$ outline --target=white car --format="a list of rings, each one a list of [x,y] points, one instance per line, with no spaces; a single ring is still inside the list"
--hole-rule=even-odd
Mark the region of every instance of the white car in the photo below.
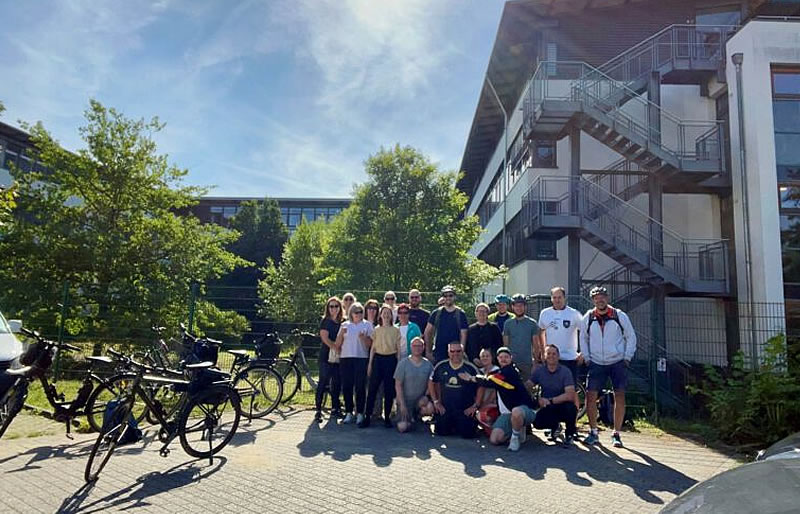
[[[21,343],[13,333],[19,330],[21,324],[18,320],[13,320],[9,324],[0,311],[0,363],[7,363],[17,358],[21,355],[23,348]]]

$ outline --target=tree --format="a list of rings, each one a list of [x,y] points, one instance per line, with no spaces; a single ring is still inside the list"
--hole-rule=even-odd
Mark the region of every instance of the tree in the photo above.
[[[462,217],[468,199],[456,186],[457,173],[441,171],[416,149],[397,145],[393,150],[382,149],[366,161],[367,182],[356,188],[354,201],[335,224],[336,236],[332,241],[323,261],[324,277],[321,284],[337,289],[405,290],[415,287],[424,290],[437,290],[446,284],[453,284],[460,292],[468,293],[497,277],[497,269],[467,253],[482,231],[476,216]]]
[[[479,286],[489,282],[498,276],[499,270],[468,254],[481,231],[477,218],[461,216],[468,198],[455,187],[457,174],[440,172],[426,157],[413,148],[396,146],[393,150],[382,150],[366,161],[368,181],[356,189],[353,203],[327,225],[319,222],[301,225],[287,244],[280,266],[267,266],[260,288],[264,314],[274,319],[308,322],[319,317],[319,309],[328,291],[361,290],[406,290],[414,287],[424,290],[437,290],[446,284],[453,284],[462,294],[469,295]],[[314,298],[313,306],[307,303]]]
[[[310,223],[304,220],[296,229],[284,248],[281,262],[279,267],[270,260],[264,270],[264,278],[259,284],[259,295],[263,302],[261,313],[270,319],[295,323],[307,323],[316,320],[320,314],[318,307],[325,299],[325,294],[320,285],[323,278],[323,272],[321,264],[324,255],[328,248],[332,232],[323,220],[318,220]]]
[[[182,184],[186,171],[169,164],[166,155],[159,155],[152,136],[164,127],[158,120],[132,120],[92,99],[85,113],[86,125],[78,130],[87,147],[75,153],[64,151],[40,123],[30,127],[34,158],[44,166],[27,172],[17,169],[11,170],[17,189],[17,206],[13,209],[14,222],[3,227],[0,242],[0,279],[4,285],[0,293],[0,299],[40,326],[54,319],[62,283],[68,281],[70,304],[87,322],[73,326],[92,337],[124,337],[134,330],[146,330],[154,322],[174,324],[186,315],[191,284],[217,278],[248,262],[224,249],[237,238],[237,232],[212,225],[202,225],[197,219],[176,214],[191,205],[204,189]]]

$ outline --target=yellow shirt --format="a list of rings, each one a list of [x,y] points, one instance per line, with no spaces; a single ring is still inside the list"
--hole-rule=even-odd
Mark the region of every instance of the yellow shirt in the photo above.
[[[396,355],[402,343],[402,338],[400,330],[394,326],[377,326],[373,336],[373,347],[377,355]]]

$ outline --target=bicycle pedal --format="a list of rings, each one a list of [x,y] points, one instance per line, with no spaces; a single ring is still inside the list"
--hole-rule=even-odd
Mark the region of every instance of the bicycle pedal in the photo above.
[[[159,452],[160,456],[166,458],[168,457],[170,453],[170,449],[168,448],[162,448]]]

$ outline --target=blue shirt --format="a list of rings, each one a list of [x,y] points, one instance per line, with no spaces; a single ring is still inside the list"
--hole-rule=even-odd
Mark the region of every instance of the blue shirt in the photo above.
[[[448,358],[448,344],[452,342],[460,342],[461,338],[461,330],[468,330],[468,325],[467,318],[462,309],[457,308],[452,312],[448,312],[443,306],[431,313],[428,323],[432,324],[435,328],[434,334],[435,344],[433,351],[434,355],[434,360],[437,362]],[[438,329],[435,322],[438,315]]]

